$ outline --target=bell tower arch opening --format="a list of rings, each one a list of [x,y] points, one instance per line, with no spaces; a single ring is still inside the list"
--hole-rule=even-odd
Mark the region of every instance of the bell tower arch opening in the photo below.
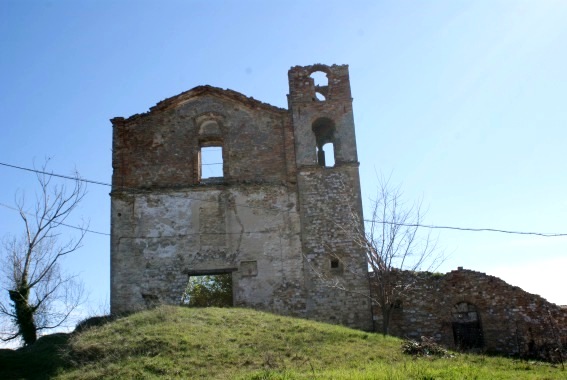
[[[328,74],[321,70],[316,70],[310,74],[310,78],[314,81],[314,90],[313,101],[326,101],[328,94]]]
[[[335,157],[335,124],[330,118],[322,117],[316,120],[312,125],[312,129],[315,136],[317,156],[317,162],[319,166],[326,167],[330,167],[334,166],[336,162]]]

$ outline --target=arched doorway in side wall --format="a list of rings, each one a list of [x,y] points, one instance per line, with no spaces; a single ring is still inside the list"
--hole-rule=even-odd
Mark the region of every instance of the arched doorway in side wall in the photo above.
[[[465,350],[482,348],[484,345],[484,340],[480,316],[477,307],[473,304],[466,302],[460,302],[453,307],[452,314],[452,326],[455,346],[459,349]]]

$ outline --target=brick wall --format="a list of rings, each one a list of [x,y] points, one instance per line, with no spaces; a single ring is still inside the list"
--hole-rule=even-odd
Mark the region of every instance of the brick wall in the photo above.
[[[288,180],[293,173],[294,158],[289,147],[293,145],[293,137],[287,111],[251,99],[232,91],[203,86],[179,95],[153,108],[151,112],[130,117],[113,119],[113,191],[123,188],[178,188],[200,184],[198,173],[199,165],[198,159],[200,147],[212,141],[223,146],[223,156],[225,169],[224,182],[279,182]]]

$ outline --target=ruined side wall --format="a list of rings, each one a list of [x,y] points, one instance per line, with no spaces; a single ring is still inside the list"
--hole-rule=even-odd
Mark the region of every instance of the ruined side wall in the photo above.
[[[304,317],[305,299],[303,280],[303,267],[295,193],[283,186],[261,185],[244,185],[180,191],[155,191],[151,193],[127,193],[115,194],[112,199],[113,237],[111,275],[112,287],[111,298],[112,312],[117,313],[140,309],[158,303],[179,304],[190,273],[233,272],[234,304]]]
[[[496,277],[473,271],[460,269],[443,275],[424,272],[416,274],[404,273],[415,281],[415,285],[402,300],[401,307],[393,310],[390,333],[397,336],[418,339],[422,336],[432,337],[448,347],[455,347],[452,325],[452,313],[454,305],[465,302],[475,305],[478,312],[483,333],[484,350],[509,354],[524,354],[530,352],[530,345],[540,346],[546,343],[553,343],[555,330],[564,344],[567,344],[567,311],[537,295],[531,294]],[[376,326],[381,327],[380,309],[376,308]]]

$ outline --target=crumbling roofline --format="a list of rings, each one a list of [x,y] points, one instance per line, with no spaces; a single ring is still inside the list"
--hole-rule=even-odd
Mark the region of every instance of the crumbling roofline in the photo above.
[[[224,89],[207,85],[199,86],[169,98],[163,100],[159,102],[154,106],[150,107],[149,111],[141,114],[135,114],[127,118],[117,117],[110,120],[114,125],[129,121],[155,113],[172,109],[185,102],[193,98],[205,95],[212,95],[236,101],[245,105],[252,109],[259,108],[280,114],[285,113],[287,114],[288,110],[268,104],[242,94],[236,91],[229,89]]]

